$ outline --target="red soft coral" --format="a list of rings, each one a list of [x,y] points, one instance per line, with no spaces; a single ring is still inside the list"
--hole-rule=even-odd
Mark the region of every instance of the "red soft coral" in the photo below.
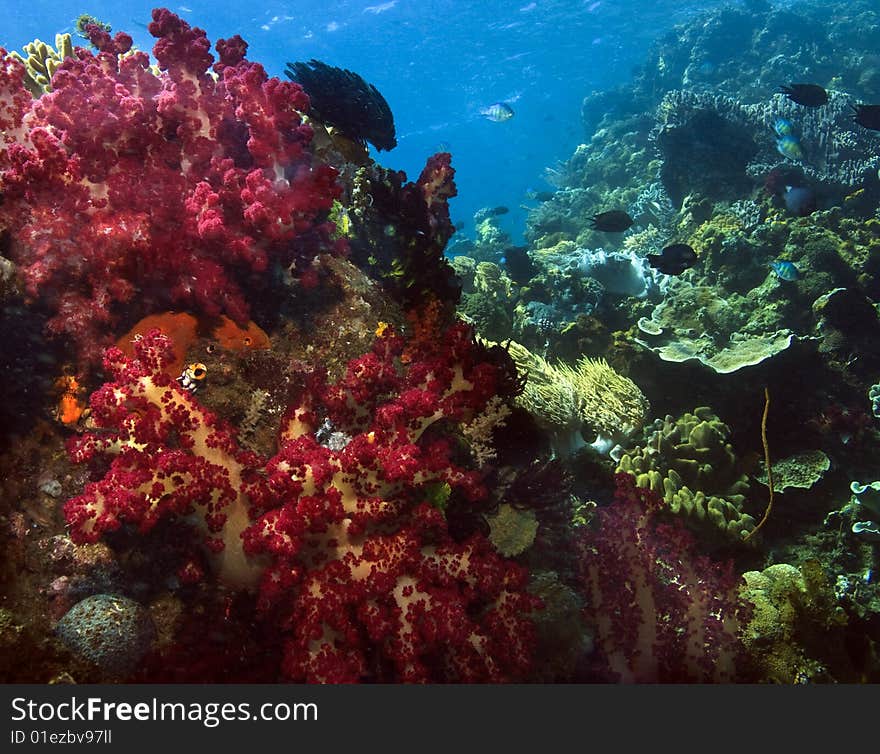
[[[155,75],[141,51],[121,57],[127,38],[95,32],[99,53],[77,48],[75,57],[64,60],[52,78],[52,91],[32,101],[21,83],[24,68],[5,53],[0,58],[0,125],[6,136],[0,146],[1,225],[9,231],[12,256],[22,270],[29,295],[39,298],[52,313],[49,330],[73,339],[83,361],[95,363],[123,304],[166,309],[173,306],[214,314],[225,313],[241,323],[249,318],[244,287],[263,284],[269,259],[288,266],[296,254],[296,239],[313,231],[326,240],[323,216],[339,193],[333,169],[316,161],[309,151],[312,129],[301,121],[309,100],[297,84],[268,77],[261,65],[244,60],[246,45],[239,37],[217,43],[222,53],[218,77],[208,72],[213,60],[204,30],[193,28],[166,9],[154,10],[150,31],[159,38],[154,49],[161,73]]]

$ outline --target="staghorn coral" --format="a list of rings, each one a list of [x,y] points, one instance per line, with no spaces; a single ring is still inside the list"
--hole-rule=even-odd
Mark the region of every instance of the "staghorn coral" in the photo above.
[[[740,473],[738,460],[729,441],[731,430],[708,407],[701,407],[676,419],[670,416],[658,421],[646,430],[643,443],[623,452],[616,471],[631,474],[637,486],[647,488],[661,495],[670,512],[685,519],[688,523],[704,532],[714,533],[726,540],[738,541],[756,525],[754,519],[742,510],[749,484],[747,477]]]

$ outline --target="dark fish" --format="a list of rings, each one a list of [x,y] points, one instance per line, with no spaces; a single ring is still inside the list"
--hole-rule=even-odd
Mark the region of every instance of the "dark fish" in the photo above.
[[[853,121],[863,127],[868,129],[880,131],[880,105],[853,105],[854,116]]]
[[[807,216],[817,209],[816,194],[810,189],[805,187],[787,186],[785,191],[782,195],[783,200],[789,212],[798,216]]]
[[[594,215],[590,220],[592,229],[605,232],[623,232],[633,225],[634,220],[625,211],[619,210],[611,210]]]
[[[686,244],[673,244],[664,248],[660,254],[649,254],[647,258],[650,266],[667,275],[679,275],[692,266],[698,261],[698,256],[692,247]]]
[[[506,214],[509,212],[509,207],[502,205],[500,205],[495,207],[488,210],[487,214],[491,216],[498,216]]]
[[[288,62],[285,71],[287,77],[301,86],[309,97],[309,114],[326,125],[333,125],[347,137],[364,145],[368,141],[379,151],[393,149],[397,144],[393,115],[387,102],[378,90],[356,73],[313,59],[307,62]]]
[[[525,285],[534,277],[538,274],[538,270],[527,252],[527,246],[514,246],[506,249],[502,258],[502,263],[505,267],[511,279],[518,284]]]
[[[806,83],[793,83],[786,86],[780,86],[779,93],[785,94],[787,98],[796,103],[808,107],[818,107],[827,103],[829,98],[825,89],[819,85]]]

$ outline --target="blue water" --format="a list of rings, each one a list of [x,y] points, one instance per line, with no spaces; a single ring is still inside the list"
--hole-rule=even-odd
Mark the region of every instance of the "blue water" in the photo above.
[[[193,25],[205,29],[211,42],[239,33],[250,44],[248,58],[262,63],[272,75],[282,76],[287,61],[316,59],[357,72],[381,91],[394,111],[399,147],[375,156],[384,166],[405,171],[411,180],[419,174],[427,156],[441,150],[452,151],[459,196],[451,203],[453,222],[465,222],[464,234],[473,233],[473,213],[481,207],[507,206],[510,210],[498,223],[519,243],[529,202],[525,192],[552,188],[543,179],[545,169],[569,157],[576,146],[587,139],[580,121],[580,103],[590,92],[628,81],[653,41],[694,13],[723,3],[704,0],[307,0],[242,4],[219,0],[189,0],[186,4],[168,6]],[[0,35],[0,45],[15,50],[37,37],[52,42],[56,32],[73,31],[73,20],[84,11],[133,36],[136,46],[149,51],[154,41],[146,29],[151,9],[160,3],[137,0],[80,3],[57,0],[1,0],[0,12],[5,20]],[[511,102],[516,117],[501,124],[479,117],[478,109],[497,101]]]

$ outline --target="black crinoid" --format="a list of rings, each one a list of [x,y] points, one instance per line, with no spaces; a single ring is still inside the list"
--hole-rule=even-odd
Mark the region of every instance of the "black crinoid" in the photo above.
[[[310,98],[312,112],[317,119],[340,130],[345,136],[360,143],[369,142],[378,150],[391,150],[397,145],[393,115],[387,102],[378,90],[354,72],[328,65],[312,58],[308,63],[298,62],[286,64],[286,76],[301,85]]]

